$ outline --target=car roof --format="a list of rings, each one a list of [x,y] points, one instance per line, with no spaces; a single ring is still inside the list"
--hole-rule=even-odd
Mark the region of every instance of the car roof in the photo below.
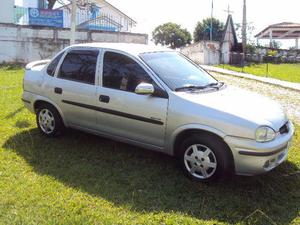
[[[70,46],[71,48],[74,47],[90,47],[103,48],[108,49],[121,51],[129,53],[136,56],[142,53],[150,52],[167,51],[174,51],[172,50],[164,47],[152,46],[144,44],[123,43],[122,43],[86,43],[82,44],[78,44]]]

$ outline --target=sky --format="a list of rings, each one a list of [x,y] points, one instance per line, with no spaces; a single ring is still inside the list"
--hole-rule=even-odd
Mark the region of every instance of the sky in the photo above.
[[[198,21],[200,21],[205,18],[210,17],[211,11],[212,0],[186,0],[182,1],[170,0],[153,0],[149,1],[143,0],[106,0],[137,21],[137,26],[134,30],[135,32],[146,33],[151,37],[151,33],[155,27],[163,23],[170,22],[174,22],[179,24],[183,27],[188,29],[192,34]],[[300,23],[300,0],[286,0],[282,1],[270,0],[247,0],[247,19],[249,24],[255,27],[253,34],[254,35],[269,25],[282,22],[293,22]],[[225,23],[228,14],[223,10],[227,10],[229,4],[229,6],[233,17],[234,23],[242,23],[242,12],[243,0],[214,0],[214,6],[213,15]],[[295,40],[282,43],[284,47],[294,46]]]

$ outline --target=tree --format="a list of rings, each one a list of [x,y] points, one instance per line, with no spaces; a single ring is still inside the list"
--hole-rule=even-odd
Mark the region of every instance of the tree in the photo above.
[[[188,29],[181,28],[181,26],[175,23],[170,22],[157,26],[152,33],[153,39],[156,45],[160,44],[164,46],[169,46],[174,49],[179,48],[186,45],[191,43],[192,38],[190,33],[186,30]]]
[[[211,18],[205,18],[207,19],[203,19],[202,22],[198,22],[194,31],[194,41],[197,42],[201,41],[202,40],[209,40],[210,38],[211,20]],[[215,41],[219,41],[221,40],[224,28],[224,24],[222,22],[215,18],[212,18],[212,40]]]

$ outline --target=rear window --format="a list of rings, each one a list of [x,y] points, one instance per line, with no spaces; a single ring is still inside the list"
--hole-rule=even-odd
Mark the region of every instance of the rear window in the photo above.
[[[52,62],[48,65],[47,70],[47,74],[51,76],[54,76],[57,66],[60,60],[64,53],[63,51],[62,53],[61,53],[56,57],[52,60]]]
[[[58,78],[75,81],[90,84],[94,84],[95,82],[95,75],[98,53],[100,52],[97,50],[72,50],[65,57],[60,69],[58,76]]]

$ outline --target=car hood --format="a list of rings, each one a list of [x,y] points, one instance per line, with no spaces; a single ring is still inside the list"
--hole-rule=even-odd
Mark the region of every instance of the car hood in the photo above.
[[[265,125],[272,127],[274,130],[278,131],[279,129],[287,120],[286,116],[281,107],[277,102],[270,99],[261,95],[235,87],[228,86],[218,91],[204,92],[176,92],[177,96],[197,105],[214,110],[221,113],[232,116],[254,123],[258,126]]]

